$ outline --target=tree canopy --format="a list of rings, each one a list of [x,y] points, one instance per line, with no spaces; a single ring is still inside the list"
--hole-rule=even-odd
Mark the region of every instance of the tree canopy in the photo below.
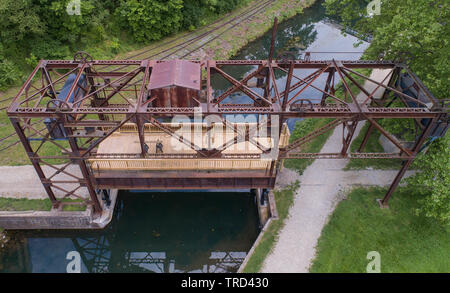
[[[381,57],[387,60],[396,60],[404,62],[413,70],[430,90],[437,99],[445,99],[450,91],[450,68],[449,64],[450,56],[450,27],[448,23],[450,19],[450,0],[381,0],[380,14],[369,16],[366,8],[371,0],[326,0],[324,4],[329,14],[340,19],[341,23],[347,27],[357,31],[361,36],[372,36],[370,47],[366,50],[364,58],[369,59],[376,59]],[[423,195],[421,212],[427,216],[436,218],[450,225],[450,140],[448,132],[445,137],[436,140],[429,148],[426,154],[421,154],[415,163],[420,170],[416,175],[408,180],[410,187],[417,193]],[[402,128],[412,128],[409,124],[387,121],[383,126],[394,132]]]
[[[157,40],[179,31],[190,30],[205,24],[207,20],[230,11],[240,4],[248,2],[250,0],[232,0],[228,1],[210,0],[106,0],[102,1],[90,0],[80,0],[80,15],[67,13],[67,6],[73,0],[1,0],[0,5],[0,68],[0,73],[5,73],[0,79],[0,90],[4,89],[20,77],[21,73],[27,71],[36,64],[38,59],[61,59],[70,58],[75,51],[82,50],[93,52],[101,43],[110,42],[112,49],[120,47],[119,39],[125,37],[133,42],[146,43]]]
[[[438,219],[444,223],[450,224],[450,139],[450,135],[446,136],[431,144],[430,148],[426,154],[422,154],[416,159],[415,164],[420,167],[420,172],[407,180],[412,192],[421,196],[421,207],[416,212],[425,214],[428,217],[432,217]]]
[[[381,56],[385,59],[405,61],[408,65],[421,79],[437,98],[446,98],[450,90],[450,68],[449,64],[450,56],[450,27],[448,23],[450,16],[450,2],[446,0],[382,0],[380,15],[369,16],[367,12],[367,5],[372,1],[368,0],[326,0],[325,4],[328,13],[341,19],[342,24],[357,31],[362,36],[372,36],[372,41],[364,57],[368,59],[375,59]]]

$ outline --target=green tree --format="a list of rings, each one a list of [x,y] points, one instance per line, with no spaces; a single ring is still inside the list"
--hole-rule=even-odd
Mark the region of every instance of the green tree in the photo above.
[[[103,39],[106,33],[104,27],[113,20],[110,16],[115,7],[112,2],[102,3],[102,1],[86,0],[80,1],[80,8],[81,15],[68,15],[67,10],[67,6],[71,0],[33,0],[39,3],[39,14],[47,27],[47,34],[48,39],[53,39],[64,43],[68,43],[71,45],[75,45],[81,42],[87,43],[90,41],[98,41]],[[106,6],[106,4],[111,5],[113,6]]]
[[[183,7],[183,0],[169,0],[165,1],[159,0],[130,0],[128,1],[123,1],[118,9],[118,13],[124,20],[126,25],[130,27],[136,40],[142,42],[162,39],[161,38],[179,30],[181,26],[182,18],[181,10]]]
[[[448,23],[450,16],[450,1],[446,0],[382,0],[380,15],[368,16],[366,7],[371,0],[326,0],[325,4],[328,13],[341,19],[342,23],[347,27],[355,29],[363,36],[371,35],[373,39],[364,56],[368,59],[375,59],[381,56],[388,60],[397,60],[406,59],[409,66],[422,80],[437,98],[446,98],[450,90],[450,68],[449,64],[450,56],[450,27]]]
[[[21,0],[2,0],[0,3],[0,37],[1,43],[11,45],[11,44],[23,41],[24,39],[33,35],[42,35],[46,29],[45,25],[42,23],[38,13],[38,7],[34,5],[31,1]]]
[[[21,44],[35,35],[42,35],[45,30],[45,26],[41,22],[37,12],[38,10],[30,1],[20,0],[4,0],[0,2],[0,45],[0,90],[3,90],[15,82],[21,76],[18,67],[12,60],[11,55],[23,50]]]
[[[450,90],[450,68],[449,64],[450,56],[450,27],[448,23],[450,16],[450,0],[382,0],[380,15],[368,16],[366,7],[371,0],[326,0],[325,5],[328,13],[339,18],[346,27],[354,29],[363,36],[372,36],[372,41],[365,54],[366,59],[375,59],[381,56],[387,60],[405,61],[437,98],[446,98]],[[421,170],[416,175],[408,180],[409,184],[415,191],[423,195],[421,212],[427,216],[436,218],[450,224],[450,141],[448,133],[447,136],[436,141],[431,145],[427,153],[419,155],[415,164]],[[406,124],[395,127],[391,125],[383,125],[387,128],[392,128],[397,131],[408,126]]]
[[[426,154],[419,155],[414,164],[420,167],[420,172],[414,176],[407,179],[408,185],[414,192],[422,196],[421,205],[417,212],[429,217],[435,218],[450,226],[450,147],[450,135],[448,134],[431,144],[429,149]]]
[[[226,1],[212,0],[183,0],[182,18],[182,29],[192,29],[204,24],[206,19],[211,16],[224,14],[233,10],[236,6],[240,5],[249,1],[250,0],[230,0]]]
[[[0,90],[5,90],[8,86],[12,84],[20,77],[20,73],[15,64],[9,60],[5,59],[6,60],[0,60]]]

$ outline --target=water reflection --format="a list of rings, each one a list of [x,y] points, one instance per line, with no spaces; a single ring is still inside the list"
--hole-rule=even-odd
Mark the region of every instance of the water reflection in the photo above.
[[[82,261],[81,272],[167,272],[235,272],[243,261],[259,232],[257,212],[253,195],[247,192],[160,192],[144,192],[140,193],[121,191],[114,218],[108,227],[101,231],[50,231],[16,232],[10,233],[17,243],[0,256],[3,267],[0,272],[65,272],[68,262],[65,257],[69,251],[79,251]]]
[[[278,56],[288,51],[290,56],[296,59],[303,59],[305,52],[311,52],[311,60],[330,60],[334,59],[349,60],[358,60],[369,44],[363,41],[359,47],[354,47],[360,40],[350,34],[342,35],[340,28],[335,24],[329,22],[325,15],[325,11],[322,5],[323,1],[317,1],[312,7],[303,11],[305,12],[278,25],[277,35],[275,46],[274,55]],[[262,60],[268,58],[272,36],[270,32],[251,43],[238,53],[233,59],[240,60]],[[326,83],[327,75],[323,74],[293,100],[308,99],[314,102],[320,101],[323,94],[319,89],[323,89]],[[216,98],[232,86],[232,85],[219,74],[213,74],[212,79],[213,94]],[[255,70],[256,66],[226,66],[221,69],[240,81],[245,75]],[[223,101],[223,103],[244,104],[250,104],[254,101],[240,92],[235,92]],[[279,70],[275,70],[276,84],[280,93],[285,89],[287,74]],[[293,74],[300,78],[305,78],[315,70],[303,69],[296,69]],[[291,132],[298,119],[288,119],[287,123]],[[251,88],[257,93],[263,96],[265,91],[260,88]],[[288,98],[293,98],[297,91],[293,91]],[[294,77],[291,84],[299,81]],[[340,78],[336,77],[335,83],[339,82]],[[330,52],[342,52],[339,54]]]

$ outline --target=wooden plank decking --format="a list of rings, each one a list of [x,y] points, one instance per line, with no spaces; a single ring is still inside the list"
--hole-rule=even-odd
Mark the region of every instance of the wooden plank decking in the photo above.
[[[209,170],[268,170],[272,164],[272,159],[230,159],[224,160],[219,158],[189,159],[130,158],[108,158],[107,154],[140,154],[141,150],[136,124],[128,123],[101,143],[96,154],[107,155],[102,158],[92,158],[87,160],[94,171],[107,170],[156,170],[196,170],[200,171]],[[164,125],[171,127],[178,135],[182,136],[196,145],[203,148],[217,148],[235,137],[234,129],[227,128],[220,124],[208,129],[205,124],[190,124],[168,123]],[[148,154],[156,153],[156,144],[158,140],[162,142],[164,154],[196,154],[195,150],[168,134],[153,126],[145,124],[145,142],[149,147]],[[230,146],[223,150],[223,154],[262,154],[261,150],[254,144],[248,141],[241,141]],[[273,139],[265,137],[255,137],[254,140],[264,147],[269,148],[273,147]],[[289,130],[285,124],[279,143],[280,147],[287,145],[289,138]],[[245,131],[246,127],[256,127],[255,123],[242,123],[237,125],[241,132]]]

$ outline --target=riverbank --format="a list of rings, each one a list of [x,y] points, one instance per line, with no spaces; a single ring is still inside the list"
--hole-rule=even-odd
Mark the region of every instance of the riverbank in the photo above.
[[[193,57],[193,59],[228,59],[235,55],[245,46],[263,35],[273,27],[275,17],[277,17],[279,22],[281,22],[303,12],[303,9],[307,8],[314,4],[316,0],[296,0],[292,1],[288,0],[283,0],[279,1],[274,1],[270,8],[260,14],[256,14],[251,21],[240,24],[231,32],[225,34],[219,38],[206,45],[204,49],[200,49]]]

